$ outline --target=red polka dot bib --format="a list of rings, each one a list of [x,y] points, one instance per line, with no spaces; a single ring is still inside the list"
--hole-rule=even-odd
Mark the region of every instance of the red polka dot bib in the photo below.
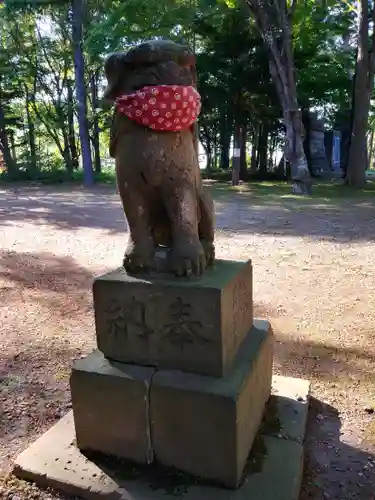
[[[201,107],[201,99],[197,90],[192,86],[182,86],[161,85],[152,87],[145,87],[134,93],[124,95],[116,99],[116,109],[138,123],[155,130],[176,132],[189,128],[197,120]]]

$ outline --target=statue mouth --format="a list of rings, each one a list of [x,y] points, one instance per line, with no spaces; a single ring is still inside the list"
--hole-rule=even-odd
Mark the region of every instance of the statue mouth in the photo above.
[[[116,99],[116,110],[122,114],[144,126],[159,131],[177,132],[190,128],[196,121],[200,112],[201,106],[201,100],[200,95],[194,86],[168,85],[159,85],[157,86],[144,86],[138,90],[132,93],[122,95]]]

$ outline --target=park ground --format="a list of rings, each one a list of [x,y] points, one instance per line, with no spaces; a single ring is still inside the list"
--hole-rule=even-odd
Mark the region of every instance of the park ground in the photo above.
[[[312,394],[306,442],[305,472],[301,499],[370,500],[375,498],[375,400],[375,189],[373,184],[358,192],[328,184],[316,188],[313,198],[304,199],[293,197],[288,186],[262,183],[234,188],[219,183],[213,187],[217,217],[217,256],[229,259],[252,259],[254,267],[254,299],[256,316],[271,320],[276,337],[275,373],[311,379]],[[108,185],[86,190],[77,186],[36,186],[0,187],[0,467],[4,477],[15,456],[70,409],[68,381],[72,360],[89,352],[95,343],[91,290],[93,277],[119,265],[127,237],[122,209],[114,186]],[[52,492],[44,492],[13,479],[3,479],[0,497],[10,500],[55,499],[60,497]]]

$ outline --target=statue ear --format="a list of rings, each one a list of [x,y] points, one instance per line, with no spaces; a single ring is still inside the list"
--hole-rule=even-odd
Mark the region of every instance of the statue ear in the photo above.
[[[104,68],[106,79],[107,77],[107,86],[104,92],[104,99],[105,99],[111,102],[115,101],[116,99],[122,92],[125,80],[128,74],[131,69],[125,59],[126,54],[121,52],[110,54],[106,60]]]

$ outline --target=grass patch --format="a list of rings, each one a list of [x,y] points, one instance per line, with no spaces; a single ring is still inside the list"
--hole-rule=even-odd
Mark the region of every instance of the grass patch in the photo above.
[[[201,171],[205,183],[212,184],[212,195],[218,201],[227,199],[237,195],[243,199],[247,199],[252,203],[268,205],[274,204],[299,207],[316,205],[317,203],[325,205],[341,205],[347,200],[352,200],[355,204],[362,203],[368,203],[373,204],[375,200],[375,179],[368,179],[366,186],[360,190],[344,185],[342,181],[318,181],[314,183],[312,196],[304,197],[292,194],[290,183],[281,181],[251,181],[235,187],[224,176],[228,172],[224,172],[222,178],[208,179],[206,171]],[[7,184],[21,182],[28,182],[46,185],[67,184],[71,183],[79,185],[84,184],[84,171],[80,169],[70,174],[63,168],[54,168],[40,171],[34,179],[27,178],[26,172],[20,170],[20,176],[16,180],[8,178],[5,172],[0,177],[0,183]],[[115,168],[103,168],[99,174],[94,173],[95,184],[116,185]]]
[[[94,178],[96,183],[101,184],[107,184],[112,185],[116,184],[116,178],[115,169],[113,168],[103,168],[101,172],[99,174],[95,173],[94,174]],[[75,177],[75,181],[83,183],[84,180],[83,171],[77,171]]]
[[[227,183],[218,182],[213,184],[212,190],[214,198],[218,201],[222,200],[235,193],[243,199],[248,199],[250,203],[263,204],[279,204],[305,206],[316,205],[317,203],[327,205],[340,205],[347,200],[351,200],[356,204],[366,202],[374,205],[375,199],[375,181],[368,181],[366,186],[362,189],[358,189],[347,186],[340,182],[318,182],[314,184],[312,196],[307,197],[295,195],[291,191],[291,184],[286,182],[255,182],[245,183],[238,186],[234,187]]]
[[[22,170],[17,174],[16,178],[10,178],[6,172],[0,175],[0,183],[8,185],[8,184],[25,183],[48,185],[69,184],[75,184],[80,185],[84,183],[84,173],[82,168],[71,173],[63,168],[50,169],[52,170],[44,169],[39,172],[32,178],[30,178],[27,172]],[[103,168],[101,173],[94,173],[94,181],[98,184],[109,184],[111,185],[116,183],[115,171],[114,168]]]

